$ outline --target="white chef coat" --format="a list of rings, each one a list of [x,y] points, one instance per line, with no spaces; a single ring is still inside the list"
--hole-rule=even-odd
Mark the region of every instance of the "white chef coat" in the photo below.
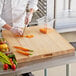
[[[29,8],[34,8],[32,9],[37,10],[37,6],[38,0],[0,0],[0,27],[1,29],[3,25],[7,24],[11,25],[15,27],[24,27],[24,22],[26,14],[26,8],[27,4],[29,4],[28,8],[31,9]]]

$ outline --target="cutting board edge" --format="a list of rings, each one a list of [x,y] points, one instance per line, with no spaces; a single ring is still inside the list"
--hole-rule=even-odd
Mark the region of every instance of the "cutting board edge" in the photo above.
[[[19,63],[26,62],[28,62],[41,59],[50,58],[63,55],[75,53],[75,48],[67,50],[66,51],[56,52],[48,54],[40,55],[32,57],[20,59],[16,61]]]

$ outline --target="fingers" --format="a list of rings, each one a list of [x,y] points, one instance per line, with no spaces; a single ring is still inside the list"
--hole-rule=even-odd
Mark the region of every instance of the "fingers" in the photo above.
[[[18,35],[22,35],[23,34],[23,30],[19,28],[13,27],[12,28],[10,31],[15,34]]]
[[[19,29],[18,32],[19,35],[22,35],[23,34],[23,30],[21,29]]]
[[[18,35],[22,35],[23,34],[23,30],[19,28],[18,27],[16,34]]]

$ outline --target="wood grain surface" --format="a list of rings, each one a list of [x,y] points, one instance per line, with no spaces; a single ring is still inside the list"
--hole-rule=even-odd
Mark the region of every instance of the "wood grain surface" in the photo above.
[[[50,58],[61,55],[72,53],[74,53],[74,49],[75,51],[74,47],[71,46],[68,41],[67,41],[53,29],[51,28],[48,29],[48,33],[46,34],[41,33],[39,30],[39,29],[43,27],[40,26],[31,26],[33,27],[26,28],[24,35],[34,35],[34,36],[33,38],[19,37],[15,37],[15,35],[11,33],[12,32],[6,30],[2,31],[2,34],[5,39],[6,39],[9,45],[10,49],[15,55],[18,63],[30,61],[40,59],[46,58],[50,57]],[[26,56],[19,53],[17,53],[15,48],[12,47],[14,46],[19,46],[33,50],[34,52],[31,53],[34,55]]]

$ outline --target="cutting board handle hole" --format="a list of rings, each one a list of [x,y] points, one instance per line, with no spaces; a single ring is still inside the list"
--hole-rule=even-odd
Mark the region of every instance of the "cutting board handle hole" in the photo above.
[[[49,57],[53,55],[52,53],[50,54],[45,54],[44,57]]]

